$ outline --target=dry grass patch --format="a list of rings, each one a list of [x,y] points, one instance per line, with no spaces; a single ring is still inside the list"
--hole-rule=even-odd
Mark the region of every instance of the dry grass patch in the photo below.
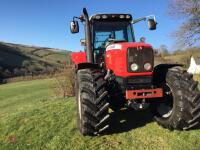
[[[54,92],[56,96],[56,97],[60,97],[62,98],[74,96],[75,94],[74,90],[75,82],[74,80],[75,76],[73,67],[67,67],[69,68],[65,68],[62,72],[63,73],[57,74],[54,76],[54,81],[53,86]]]

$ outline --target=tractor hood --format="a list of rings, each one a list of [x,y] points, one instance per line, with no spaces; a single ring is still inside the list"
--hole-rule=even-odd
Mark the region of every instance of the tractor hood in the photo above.
[[[132,42],[134,43],[126,42],[124,43],[120,43],[110,44],[106,49],[106,55],[105,59],[106,63],[106,68],[113,71],[116,76],[124,77],[133,76],[147,76],[152,75],[153,71],[154,61],[154,54],[152,46],[150,44],[140,43]]]
[[[133,47],[137,48],[142,47],[147,47],[151,48],[153,47],[149,44],[138,42],[122,42],[124,43],[119,43],[111,44],[106,47],[106,51],[113,50],[123,50],[128,48],[129,47]]]

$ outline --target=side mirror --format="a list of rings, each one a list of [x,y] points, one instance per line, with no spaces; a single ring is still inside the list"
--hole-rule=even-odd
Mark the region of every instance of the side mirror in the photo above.
[[[156,28],[157,23],[156,23],[154,19],[148,19],[148,26],[149,30],[155,30]]]
[[[85,39],[82,39],[80,40],[81,46],[86,46],[86,42]]]
[[[78,33],[79,31],[79,26],[78,21],[71,21],[70,23],[70,27],[71,33]]]

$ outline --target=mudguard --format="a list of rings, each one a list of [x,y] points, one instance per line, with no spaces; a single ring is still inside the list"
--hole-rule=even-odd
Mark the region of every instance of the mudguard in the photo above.
[[[153,81],[154,83],[158,83],[162,81],[163,82],[167,82],[165,81],[166,79],[166,75],[168,71],[170,68],[178,67],[182,67],[185,65],[179,64],[160,64],[154,67],[153,76]]]
[[[99,68],[99,65],[98,64],[90,63],[86,63],[88,62],[84,63],[80,63],[76,65],[75,66],[76,71],[82,69],[92,68],[97,69]]]
[[[87,62],[86,57],[86,53],[84,52],[72,52],[71,55],[71,59],[72,63],[75,63],[73,64],[78,65],[80,63],[86,63]]]
[[[92,63],[88,63],[86,59],[86,53],[84,52],[72,52],[71,55],[71,60],[75,66],[76,71],[81,69],[92,68],[99,68],[99,65],[97,64]]]

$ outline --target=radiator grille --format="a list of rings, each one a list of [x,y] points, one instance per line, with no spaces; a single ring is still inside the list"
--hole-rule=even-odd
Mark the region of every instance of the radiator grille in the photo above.
[[[129,72],[149,72],[144,69],[144,64],[148,62],[149,64],[150,62],[152,66],[152,70],[149,71],[152,71],[153,69],[154,61],[154,57],[153,50],[151,48],[141,47],[139,48],[128,48],[127,53],[127,61],[128,67],[127,65],[128,71]],[[132,64],[135,63],[139,66],[138,70],[134,71],[131,70],[131,64]]]

